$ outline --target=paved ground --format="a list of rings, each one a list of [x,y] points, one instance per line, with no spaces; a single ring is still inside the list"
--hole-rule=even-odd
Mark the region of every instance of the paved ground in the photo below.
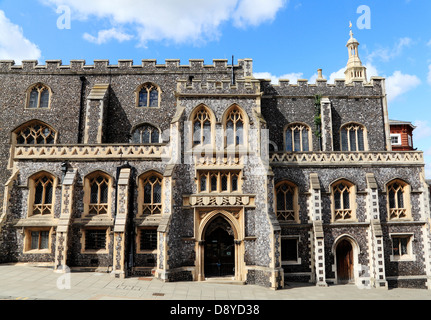
[[[276,291],[252,285],[244,285],[222,284],[203,282],[189,282],[165,283],[156,279],[140,278],[116,279],[109,274],[95,273],[76,273],[60,274],[54,273],[52,269],[39,267],[8,265],[0,265],[0,300],[172,300],[302,300],[431,300],[431,291],[417,289],[360,289],[353,285],[333,286],[322,288],[309,285],[288,284],[285,289]]]

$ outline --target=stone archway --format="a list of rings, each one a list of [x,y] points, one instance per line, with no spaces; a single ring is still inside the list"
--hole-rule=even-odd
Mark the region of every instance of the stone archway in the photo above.
[[[240,214],[234,214],[230,212],[222,210],[217,210],[210,212],[203,212],[197,213],[198,228],[196,230],[196,236],[197,240],[196,245],[196,279],[203,282],[206,278],[217,277],[230,277],[234,280],[242,281],[245,277],[244,254],[244,247],[243,234],[240,221]]]
[[[343,239],[338,244],[336,249],[337,269],[337,278],[339,284],[343,284],[350,283],[354,281],[354,268],[353,249],[352,245],[349,240]]]
[[[218,277],[235,276],[235,248],[233,231],[229,223],[223,217],[219,216],[210,223],[206,229],[204,237],[205,242],[204,247],[204,273],[206,278],[213,277]]]

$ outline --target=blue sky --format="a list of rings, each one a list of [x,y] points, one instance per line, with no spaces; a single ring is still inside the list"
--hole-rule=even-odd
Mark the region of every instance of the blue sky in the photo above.
[[[425,152],[427,164],[427,177],[431,178],[431,30],[429,20],[431,1],[419,0],[366,1],[306,0],[167,0],[152,1],[148,0],[90,0],[0,0],[0,59],[12,59],[19,65],[23,59],[37,59],[43,65],[45,60],[60,59],[67,65],[71,59],[85,59],[88,64],[92,64],[94,59],[109,59],[111,64],[116,64],[119,59],[133,59],[136,65],[143,59],[157,59],[158,63],[164,63],[164,59],[180,59],[182,64],[188,64],[188,59],[204,59],[206,64],[212,64],[213,59],[230,59],[234,54],[235,60],[252,57],[256,76],[270,78],[277,82],[279,78],[289,78],[293,82],[298,78],[309,79],[313,83],[319,67],[330,82],[335,78],[340,78],[347,61],[346,43],[349,38],[349,20],[353,23],[354,36],[360,43],[360,57],[368,69],[368,76],[378,75],[386,78],[389,100],[389,115],[391,119],[409,121],[416,125],[415,136],[415,147]],[[363,5],[368,6],[370,15],[358,9]],[[363,28],[361,22],[370,21],[370,27]],[[64,23],[70,21],[70,27],[61,28]]]

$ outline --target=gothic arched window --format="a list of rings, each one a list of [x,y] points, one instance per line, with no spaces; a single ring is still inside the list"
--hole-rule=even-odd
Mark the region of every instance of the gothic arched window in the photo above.
[[[151,83],[146,83],[139,88],[138,95],[138,102],[137,106],[141,108],[144,107],[149,107],[151,108],[160,106],[160,88],[157,86]]]
[[[213,129],[212,117],[210,111],[204,106],[200,106],[193,114],[192,120],[193,130],[193,146],[202,145],[200,146],[209,145],[212,143],[212,133]]]
[[[332,186],[332,200],[333,220],[336,221],[352,220],[355,219],[355,188],[353,184],[345,180],[343,180],[338,182]]]
[[[391,182],[387,186],[387,198],[389,214],[389,220],[394,220],[409,219],[409,209],[408,211],[409,204],[410,186],[403,181],[397,179]]]
[[[233,146],[240,146],[245,145],[245,118],[243,112],[239,108],[235,106],[229,111],[227,115],[225,120],[226,140],[226,147]]]
[[[294,222],[298,221],[299,217],[297,200],[298,202],[297,186],[292,183],[287,181],[284,181],[277,184],[275,188],[276,198],[276,214],[278,219],[282,221]]]
[[[287,152],[306,152],[310,151],[310,132],[311,132],[309,127],[303,124],[291,124],[286,128],[285,135],[285,148]]]
[[[88,176],[85,180],[85,191],[87,195],[86,208],[87,208],[86,213],[89,215],[96,215],[109,214],[110,202],[111,178],[106,174],[101,172],[97,172]]]
[[[45,85],[41,83],[38,83],[31,87],[27,92],[28,97],[27,98],[27,103],[26,107],[29,109],[48,109],[50,105],[50,100],[51,92],[49,88]]]
[[[365,127],[359,124],[353,123],[345,125],[341,128],[341,151],[349,151],[351,152],[366,151],[367,146],[366,141],[366,132]]]
[[[132,135],[132,143],[139,144],[156,144],[160,143],[160,131],[156,127],[146,124],[135,129]]]
[[[27,125],[26,125],[15,131],[16,141],[18,145],[28,144],[33,145],[43,145],[54,144],[56,139],[56,132],[52,129],[46,125],[36,121]]]
[[[30,180],[30,210],[29,215],[48,215],[53,213],[54,193],[54,182],[55,180],[53,176],[47,173],[41,173],[33,176]]]
[[[151,172],[146,174],[140,178],[140,195],[139,199],[140,205],[139,212],[143,215],[153,215],[162,213],[162,183],[163,177],[159,174],[155,172]]]

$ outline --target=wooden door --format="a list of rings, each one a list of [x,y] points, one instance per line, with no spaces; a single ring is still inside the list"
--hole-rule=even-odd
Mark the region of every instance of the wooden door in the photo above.
[[[354,281],[354,275],[353,268],[354,264],[353,257],[353,250],[352,246],[350,242],[346,240],[342,240],[338,245],[336,250],[337,268],[337,273],[338,283],[348,283]]]
[[[229,276],[233,276],[235,272],[235,268],[234,257],[235,257],[234,240],[233,236],[230,236],[224,229],[218,228],[205,238],[205,277]]]

